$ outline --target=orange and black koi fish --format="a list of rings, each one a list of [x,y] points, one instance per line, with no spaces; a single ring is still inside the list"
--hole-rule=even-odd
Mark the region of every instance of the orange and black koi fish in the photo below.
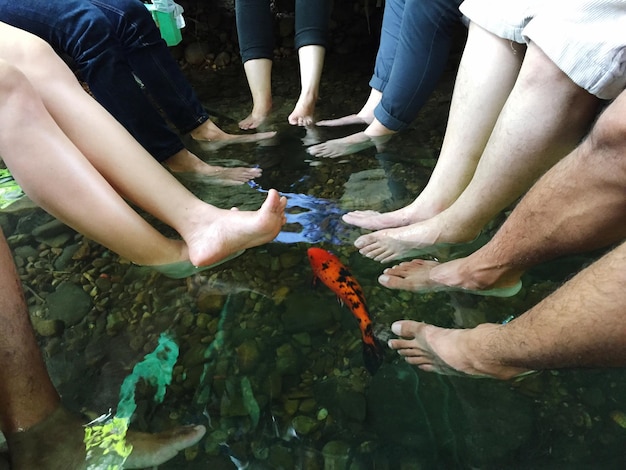
[[[321,248],[312,247],[308,249],[308,257],[315,277],[314,281],[319,280],[332,290],[343,303],[347,305],[357,320],[362,334],[364,363],[368,371],[373,375],[382,364],[384,357],[384,349],[382,344],[374,335],[371,320],[361,286],[348,269],[335,255]]]

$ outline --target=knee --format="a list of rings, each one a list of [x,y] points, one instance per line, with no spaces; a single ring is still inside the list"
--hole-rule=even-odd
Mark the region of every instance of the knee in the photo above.
[[[10,96],[14,96],[18,93],[27,93],[27,79],[23,73],[16,67],[3,59],[0,59],[0,102],[7,103],[7,98]]]
[[[612,149],[616,152],[623,154],[626,150],[626,92],[623,92],[599,117],[588,136],[588,140],[591,146],[595,149],[607,150]]]

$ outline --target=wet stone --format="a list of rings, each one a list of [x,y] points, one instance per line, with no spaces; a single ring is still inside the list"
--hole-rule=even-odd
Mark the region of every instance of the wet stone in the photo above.
[[[44,319],[37,317],[32,317],[31,320],[34,329],[37,335],[44,337],[50,337],[57,336],[61,335],[64,329],[64,325],[62,321],[58,320],[52,320]]]
[[[253,339],[248,339],[238,346],[236,349],[237,358],[240,372],[247,373],[252,372],[256,367],[260,359],[260,354],[257,342]]]
[[[297,415],[292,421],[292,425],[294,429],[298,434],[306,436],[319,428],[320,422],[315,419],[308,416],[302,415]]]
[[[56,290],[47,297],[48,314],[50,318],[62,321],[67,326],[71,326],[80,322],[92,308],[92,301],[89,294],[85,293],[82,288],[72,283],[65,282],[58,285]]]

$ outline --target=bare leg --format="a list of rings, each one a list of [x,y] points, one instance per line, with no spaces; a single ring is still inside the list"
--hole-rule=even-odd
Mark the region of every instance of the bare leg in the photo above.
[[[300,66],[301,92],[294,109],[288,118],[288,122],[293,125],[304,126],[308,126],[314,123],[314,113],[316,104],[318,99],[320,82],[325,56],[325,47],[317,45],[307,45],[299,48],[298,53]]]
[[[0,232],[0,325],[0,407],[0,427],[4,436],[29,428],[47,417],[59,406],[60,399],[49,378],[30,323],[28,312],[10,251],[2,233]]]
[[[600,116],[589,136],[569,155],[558,163],[541,178],[521,201],[489,243],[468,257],[451,261],[440,265],[434,262],[415,263],[402,269],[390,268],[379,280],[386,287],[422,291],[424,287],[453,286],[476,290],[482,290],[510,286],[518,281],[525,270],[537,264],[563,255],[593,250],[618,242],[626,237],[626,202],[623,189],[626,185],[626,123],[623,118],[626,108],[626,94],[621,94]]]
[[[340,118],[327,120],[323,120],[316,122],[316,126],[335,127],[360,124],[368,125],[372,123],[374,119],[374,110],[380,102],[382,98],[382,93],[378,90],[372,88],[368,99],[362,109],[358,113],[345,116]]]
[[[342,216],[345,222],[365,228],[376,230],[387,228],[404,226],[430,218],[451,205],[466,187],[471,179],[500,113],[515,83],[524,55],[524,49],[520,46],[500,38],[471,23],[470,30],[455,83],[447,127],[438,162],[428,184],[422,192],[410,205],[395,211],[383,214],[372,211],[355,211]]]
[[[244,130],[255,129],[263,123],[270,113],[272,106],[271,79],[272,63],[271,59],[253,59],[244,62],[244,69],[251,92],[253,101],[253,109],[250,115],[243,120],[239,122],[239,127]]]
[[[446,374],[458,373],[508,379],[528,370],[571,367],[623,367],[626,363],[626,344],[623,340],[624,332],[623,314],[626,307],[626,295],[623,287],[626,282],[626,272],[623,268],[626,258],[626,244],[622,244],[578,275],[526,313],[506,324],[484,324],[472,329],[445,329],[419,322],[402,321],[392,324],[392,330],[402,338],[389,341],[389,346],[397,351],[410,363],[424,370]]]
[[[599,99],[579,87],[554,65],[535,44],[530,44],[519,78],[504,107],[469,185],[451,206],[428,220],[403,227],[384,230],[360,237],[355,244],[365,256],[384,262],[400,258],[413,249],[426,247],[440,243],[458,243],[470,241],[480,233],[484,225],[526,191],[543,173],[575,147],[587,130],[597,110]]]
[[[29,316],[10,251],[3,236],[0,232],[0,340],[0,429],[7,438],[12,461],[12,468],[16,470],[70,470],[84,468],[85,450],[83,442],[84,432],[80,421],[61,407],[59,397],[49,377],[30,324]],[[128,439],[135,447],[129,459],[129,468],[138,468],[138,463],[149,463],[140,467],[157,465],[173,457],[179,451],[197,442],[205,434],[204,426],[184,426],[163,433],[153,434],[129,432]]]
[[[0,57],[7,58],[21,69],[38,90],[45,104],[32,99],[32,90],[27,90],[25,103],[16,104],[13,110],[7,108],[6,126],[1,130],[8,146],[0,149],[7,164],[20,184],[34,201],[79,231],[136,263],[152,265],[187,260],[198,266],[210,265],[244,248],[258,245],[273,239],[284,222],[285,200],[272,190],[259,212],[243,212],[220,209],[198,200],[142,149],[121,126],[84,92],[71,73],[47,45],[33,36],[5,25],[0,25]],[[127,205],[117,192],[134,202],[178,231],[186,243],[167,239],[160,234]],[[29,88],[28,82],[21,77],[22,86]],[[118,227],[124,227],[123,237]],[[23,115],[23,121],[14,117]],[[25,138],[36,135],[42,138]]]

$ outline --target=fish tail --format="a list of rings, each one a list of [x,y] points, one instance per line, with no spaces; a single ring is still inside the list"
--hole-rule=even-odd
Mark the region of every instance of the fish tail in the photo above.
[[[384,360],[384,349],[383,344],[374,336],[372,335],[367,338],[372,341],[363,341],[363,354],[364,364],[369,373],[373,376],[378,371]]]

